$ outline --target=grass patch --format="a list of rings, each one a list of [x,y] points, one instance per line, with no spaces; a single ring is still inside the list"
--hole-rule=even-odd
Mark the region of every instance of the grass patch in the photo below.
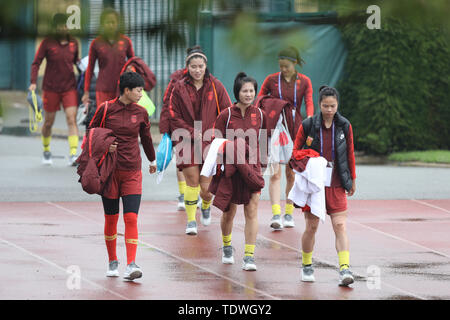
[[[446,163],[450,164],[450,150],[429,150],[427,151],[422,151],[400,152],[394,153],[389,156],[388,160],[392,161],[407,162],[416,161],[428,163]]]

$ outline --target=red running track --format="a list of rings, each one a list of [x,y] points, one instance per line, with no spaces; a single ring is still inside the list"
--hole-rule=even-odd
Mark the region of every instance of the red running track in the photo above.
[[[270,202],[261,201],[259,211],[259,231],[255,254],[258,272],[245,272],[241,268],[244,246],[244,221],[242,207],[237,212],[233,231],[233,245],[235,249],[235,265],[222,265],[221,258],[220,212],[213,207],[211,226],[205,227],[199,223],[199,234],[195,236],[184,235],[186,216],[184,212],[176,212],[176,201],[143,202],[139,215],[139,244],[136,262],[143,269],[143,278],[128,283],[119,278],[109,278],[105,276],[107,257],[103,234],[103,214],[101,202],[43,202],[39,203],[15,202],[2,202],[0,211],[0,299],[164,299],[177,300],[294,299],[299,300],[322,299],[450,299],[450,199],[444,200],[349,200],[348,234],[350,241],[350,262],[356,281],[350,288],[338,287],[337,255],[334,246],[334,236],[329,218],[319,226],[313,258],[316,283],[304,283],[300,282],[300,241],[305,221],[297,208],[294,214],[296,227],[275,232],[268,226],[271,215]],[[118,256],[121,261],[119,268],[122,274],[126,266],[124,239],[121,235],[118,240]],[[78,270],[81,280],[77,282],[69,270]],[[119,219],[119,233],[124,231],[124,223]]]

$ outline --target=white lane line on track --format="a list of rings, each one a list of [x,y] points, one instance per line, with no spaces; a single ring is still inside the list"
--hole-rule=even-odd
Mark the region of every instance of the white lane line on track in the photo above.
[[[194,266],[218,277],[222,278],[240,286],[260,294],[268,297],[275,300],[281,300],[281,298],[272,295],[266,292],[246,285],[226,276],[220,274],[210,269],[204,267],[193,262],[176,255],[163,249],[150,244],[145,242],[139,239],[138,242],[146,246],[156,250],[171,257]],[[47,202],[47,204],[51,205],[65,211],[66,212],[85,219],[95,223],[98,225],[103,226],[103,224],[93,219],[84,216],[74,211],[61,206],[52,202]]]
[[[409,199],[412,201],[423,205],[437,209],[450,214],[450,211],[444,208],[431,204],[418,200],[414,199]]]
[[[395,286],[383,281],[381,281],[382,284],[393,289],[401,292],[405,294],[416,298],[417,299],[423,300],[427,300],[427,298],[408,291]],[[256,238],[261,238],[292,250],[297,252],[301,254],[301,250],[284,243],[274,240],[262,235],[258,234]],[[319,261],[319,262],[333,266],[335,264],[331,262],[324,259],[320,259],[315,256],[315,260]],[[353,274],[362,278],[366,277],[362,275],[355,272],[353,272]],[[236,224],[235,227],[239,228],[242,232],[245,229]],[[216,213],[216,215],[220,216],[221,215]]]
[[[31,256],[32,257],[57,269],[61,271],[66,274],[67,274],[67,270],[59,265],[47,259],[28,250],[16,244],[4,239],[0,238],[0,241],[20,251]],[[104,287],[100,285],[85,278],[81,277],[80,279],[93,286],[105,291],[122,299],[129,300],[131,300],[130,299],[118,293]]]

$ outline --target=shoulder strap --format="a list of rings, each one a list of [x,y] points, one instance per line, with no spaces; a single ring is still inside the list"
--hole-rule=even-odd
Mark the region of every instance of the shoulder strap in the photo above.
[[[220,110],[219,105],[217,94],[215,86],[213,79],[211,79],[211,84],[212,82],[213,89],[215,96],[215,97],[217,108],[218,115],[220,114]]]
[[[102,120],[100,124],[100,127],[103,127],[104,125],[105,120],[108,107],[108,101],[106,101],[105,104],[103,115]]]
[[[231,111],[230,108],[232,107],[228,107],[228,112],[229,110],[227,124],[226,125],[226,129],[228,129],[228,127],[231,115]]]
[[[263,114],[260,108],[256,108],[259,110],[260,114],[261,123],[259,132],[258,136],[258,140],[259,142],[260,138],[263,122]]]

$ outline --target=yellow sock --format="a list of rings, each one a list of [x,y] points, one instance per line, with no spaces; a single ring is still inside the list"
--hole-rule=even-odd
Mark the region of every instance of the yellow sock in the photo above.
[[[245,256],[249,256],[253,257],[255,248],[255,245],[253,245],[245,244]]]
[[[191,187],[187,185],[185,189],[185,194],[184,198],[187,217],[188,222],[195,221],[196,219],[196,215],[198,196],[198,188],[196,187]]]
[[[349,251],[339,251],[338,254],[340,270],[341,271],[349,268]]]
[[[202,209],[204,210],[209,208],[211,204],[212,200],[207,201],[203,199],[202,200]]]
[[[307,253],[302,251],[302,264],[305,265],[311,265],[312,263],[312,256],[313,252]]]
[[[292,215],[294,210],[294,205],[292,204],[286,203],[285,208],[285,213],[288,214]]]
[[[230,246],[231,244],[231,242],[232,234],[230,234],[225,236],[223,235],[222,234],[223,246]]]
[[[273,215],[280,215],[281,213],[281,206],[277,204],[273,204],[275,205],[272,205],[272,211]]]
[[[42,145],[43,143],[43,148],[44,152],[46,151],[50,151],[50,148],[51,136],[47,137],[45,137],[42,135],[41,134]]]
[[[79,137],[76,135],[71,135],[73,136],[68,136],[68,139],[70,151],[70,155],[76,155],[77,151],[78,144],[79,140]]]
[[[179,192],[181,196],[182,195],[185,193],[186,184],[186,181],[178,181]]]

